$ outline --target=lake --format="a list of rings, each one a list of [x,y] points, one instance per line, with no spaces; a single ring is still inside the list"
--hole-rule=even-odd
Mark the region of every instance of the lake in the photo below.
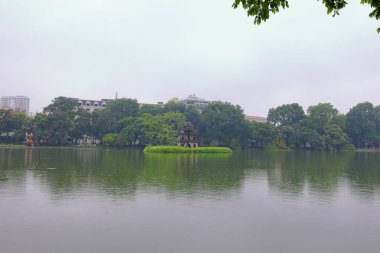
[[[380,152],[280,152],[244,151],[231,154],[144,154],[141,150],[88,148],[0,148],[0,252],[9,253],[31,252],[36,253],[85,252],[94,253],[115,252],[204,253],[259,252],[319,253],[380,252]]]

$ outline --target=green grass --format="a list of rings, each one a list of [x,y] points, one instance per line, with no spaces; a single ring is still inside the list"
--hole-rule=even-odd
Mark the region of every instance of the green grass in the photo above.
[[[0,144],[0,147],[3,148],[24,148],[27,147],[23,144]]]
[[[202,147],[192,148],[173,146],[149,146],[145,147],[144,152],[149,153],[232,153],[231,149],[227,147]]]

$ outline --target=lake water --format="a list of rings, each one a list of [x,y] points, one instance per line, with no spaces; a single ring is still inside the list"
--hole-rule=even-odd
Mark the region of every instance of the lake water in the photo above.
[[[236,152],[232,155],[193,155],[145,154],[140,150],[114,150],[95,148],[0,148],[0,252],[9,253],[29,252],[34,253],[87,252],[91,253],[118,252],[206,253],[259,252],[319,253],[380,252],[380,153],[334,153],[302,152],[268,153],[257,151]]]

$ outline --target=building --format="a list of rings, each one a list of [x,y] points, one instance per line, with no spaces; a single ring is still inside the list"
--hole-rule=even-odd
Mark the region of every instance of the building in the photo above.
[[[91,113],[97,111],[102,110],[106,107],[108,102],[112,100],[110,99],[93,100],[75,99],[78,100],[78,105],[83,109]]]
[[[196,97],[194,93],[193,95],[189,95],[189,96],[183,99],[175,98],[172,99],[167,102],[183,103],[188,106],[189,105],[194,105],[194,106],[202,108],[206,106],[211,102],[204,99]]]
[[[29,106],[30,100],[28,97],[24,96],[2,96],[0,99],[0,108],[3,109],[7,109],[11,110],[15,112],[23,112],[27,114],[29,114]]]
[[[195,133],[193,125],[189,122],[188,122],[183,126],[182,126],[180,131],[177,143],[177,146],[185,147],[194,148],[199,146],[198,140]]]
[[[181,100],[181,102],[187,105],[194,105],[198,107],[204,107],[208,105],[209,101],[196,97],[194,93],[193,95],[190,95],[184,99]]]
[[[249,121],[254,121],[260,123],[267,123],[267,119],[266,117],[254,116],[246,116],[246,119]]]

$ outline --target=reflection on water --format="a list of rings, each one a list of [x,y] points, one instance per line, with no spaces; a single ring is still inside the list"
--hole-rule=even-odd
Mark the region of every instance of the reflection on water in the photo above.
[[[359,189],[363,192],[374,193],[380,185],[380,153],[362,153],[349,152],[345,153],[331,152],[272,152],[252,151],[236,153],[232,155],[220,154],[213,155],[207,154],[145,154],[140,150],[134,149],[114,150],[95,148],[38,148],[14,149],[6,148],[0,150],[0,184],[21,184],[25,183],[27,175],[40,178],[49,186],[53,194],[76,191],[93,185],[94,188],[114,194],[134,194],[139,184],[145,187],[156,187],[167,192],[193,194],[209,192],[224,194],[239,190],[250,172],[261,171],[266,173],[269,186],[275,190],[296,194],[304,191],[305,187],[315,192],[332,193],[336,191],[341,181],[348,180],[353,188]]]
[[[278,252],[377,252],[378,238],[380,231],[380,153],[332,152],[272,152],[254,151],[236,152],[232,154],[144,154],[141,150],[125,149],[79,148],[0,148],[0,231],[1,252],[11,253],[16,252],[175,252]]]

